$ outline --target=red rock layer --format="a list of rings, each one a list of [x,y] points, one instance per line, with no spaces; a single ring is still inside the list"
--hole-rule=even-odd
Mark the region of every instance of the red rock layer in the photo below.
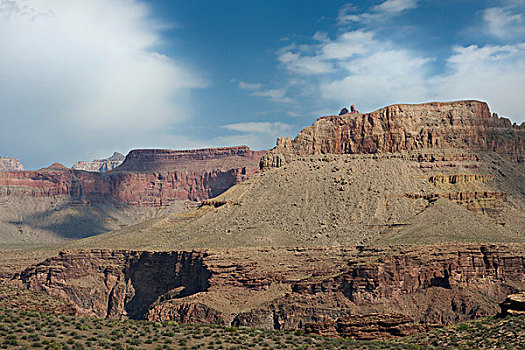
[[[127,156],[123,164],[116,169],[120,171],[148,172],[157,171],[166,171],[176,169],[179,171],[197,171],[226,170],[237,168],[241,168],[257,164],[266,151],[252,151],[246,146],[216,148],[193,150],[161,150],[157,149],[143,150],[132,150]]]
[[[105,173],[96,173],[73,170],[56,166],[36,171],[8,172],[0,172],[0,196],[29,196],[40,197],[69,196],[81,202],[97,200],[111,200],[132,205],[155,206],[167,205],[176,200],[191,200],[196,201],[215,197],[230,187],[245,180],[257,171],[260,157],[266,152],[262,151],[251,151],[245,146],[238,147],[184,151],[154,150],[132,151],[122,165],[115,170]]]
[[[321,117],[312,125],[302,130],[294,140],[278,140],[278,145],[261,160],[261,168],[281,166],[286,154],[301,155],[327,154],[378,153],[406,151],[430,148],[461,148],[474,150],[495,152],[508,155],[519,162],[523,162],[525,151],[525,125],[512,125],[508,119],[498,117],[495,113],[491,115],[487,103],[476,101],[458,101],[445,103],[439,102],[411,105],[392,105],[373,112],[364,114],[356,112],[335,116]]]
[[[411,247],[283,248],[221,251],[189,252],[76,251],[62,253],[58,256],[26,269],[17,278],[28,287],[61,296],[76,305],[80,313],[114,318],[129,317],[160,321],[201,322],[284,330],[303,329],[309,323],[337,322],[337,335],[343,336],[363,332],[379,333],[383,336],[409,334],[410,328],[422,324],[447,324],[473,318],[496,314],[499,310],[496,303],[507,295],[525,287],[525,252],[522,245],[511,246],[497,245],[451,245],[431,247]],[[370,315],[374,314],[391,315],[392,327],[398,327],[389,331],[377,325],[378,317],[363,317],[363,325],[356,321],[354,315]],[[324,324],[311,327],[310,331],[319,333],[328,332]]]

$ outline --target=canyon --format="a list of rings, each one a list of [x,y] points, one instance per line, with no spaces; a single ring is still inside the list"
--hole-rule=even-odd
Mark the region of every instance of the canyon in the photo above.
[[[80,204],[103,205],[109,199],[128,208],[156,211],[148,220],[37,251],[25,250],[5,251],[0,276],[14,285],[60,297],[73,307],[78,315],[106,318],[206,323],[277,330],[296,330],[319,335],[369,340],[398,337],[497,313],[508,294],[517,295],[525,290],[525,128],[489,112],[488,105],[477,100],[389,106],[365,115],[352,108],[336,116],[321,117],[293,138],[279,138],[275,147],[267,152],[254,152],[242,147],[190,151],[138,150],[130,152],[121,166],[104,173],[79,172],[56,165],[40,171],[35,181],[25,172],[9,173],[2,186],[10,202],[19,197],[42,199],[67,196]],[[173,205],[198,202],[172,214],[166,210]],[[31,180],[41,185],[30,187]]]
[[[254,248],[247,249],[190,251],[65,251],[38,264],[30,266],[12,278],[27,287],[61,297],[75,306],[77,314],[107,318],[128,318],[161,321],[193,322],[255,327],[265,329],[293,330],[300,329],[327,335],[331,325],[337,324],[335,335],[352,336],[361,339],[378,338],[378,333],[363,331],[354,316],[358,314],[363,327],[377,324],[378,315],[390,314],[391,331],[383,330],[383,337],[407,334],[413,331],[495,314],[505,296],[525,288],[525,245],[465,244],[418,247],[394,246],[386,247]]]
[[[250,150],[245,146],[239,147],[183,151],[163,150],[136,150],[131,152],[120,166],[110,171],[101,173],[69,169],[59,164],[35,171],[0,172],[0,205],[3,209],[0,225],[3,236],[3,243],[23,240],[43,242],[60,239],[59,235],[65,232],[68,237],[86,236],[107,231],[167,213],[183,211],[195,203],[218,195],[233,185],[243,181],[255,173],[258,169],[259,160],[264,152]]]
[[[372,113],[373,116],[391,115],[389,111],[401,111],[388,123],[357,112],[321,118],[301,131],[295,139],[285,138],[279,139],[276,146],[262,157],[260,163],[261,170],[248,179],[183,214],[172,214],[165,217],[73,243],[70,248],[88,249],[103,246],[119,249],[159,249],[232,248],[246,246],[307,246],[409,244],[434,244],[452,242],[478,242],[525,243],[525,174],[521,157],[524,151],[525,129],[490,113],[485,103],[472,101],[391,106]],[[354,146],[341,146],[355,141],[357,146],[367,144],[368,140],[394,140],[392,135],[400,130],[392,125],[401,125],[417,135],[426,134],[420,130],[432,130],[434,141],[438,134],[443,141],[423,144],[403,142],[404,148],[365,148]],[[349,127],[356,120],[374,124],[384,136],[366,136],[369,128]],[[347,137],[347,132],[363,135],[360,139]],[[455,143],[463,129],[469,130],[469,136],[465,134]],[[361,153],[342,153],[351,150]],[[349,139],[342,143],[334,140]]]

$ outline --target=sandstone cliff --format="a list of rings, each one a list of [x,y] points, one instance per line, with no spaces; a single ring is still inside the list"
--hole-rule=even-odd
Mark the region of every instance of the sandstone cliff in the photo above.
[[[261,161],[261,168],[277,167],[282,166],[290,155],[341,154],[364,154],[387,153],[428,149],[450,148],[492,152],[503,154],[523,164],[525,153],[525,125],[512,125],[508,119],[498,117],[495,113],[491,114],[486,103],[477,101],[458,101],[454,102],[438,102],[413,105],[392,105],[373,112],[364,114],[357,112],[319,118],[314,124],[302,130],[294,140],[279,138],[277,146],[268,153]]]
[[[256,172],[260,158],[265,152],[250,151],[246,146],[229,148],[182,151],[158,150],[141,150],[131,151],[123,164],[115,170],[103,174],[69,169],[59,164],[55,164],[39,171],[7,172],[0,174],[0,194],[4,196],[24,196],[43,197],[68,196],[80,201],[107,199],[127,204],[150,206],[161,206],[177,200],[188,200],[197,201],[217,196],[231,186],[244,180]]]
[[[13,241],[46,241],[50,233],[75,238],[114,229],[165,213],[183,211],[192,203],[207,199],[219,195],[230,187],[247,179],[257,171],[260,158],[264,152],[251,151],[247,146],[238,147],[181,151],[159,150],[139,150],[130,152],[126,161],[119,167],[111,171],[100,173],[70,169],[58,164],[36,171],[0,172],[0,204],[4,209],[0,214],[0,230],[4,237],[0,238],[0,242]],[[40,239],[31,232],[43,235]]]
[[[407,334],[421,325],[430,324],[442,325],[498,313],[498,304],[507,294],[525,289],[525,250],[523,245],[451,245],[431,247],[398,247],[282,248],[189,252],[89,251],[66,252],[26,269],[16,278],[27,287],[57,295],[74,304],[80,314],[114,318],[135,318],[159,321],[200,322],[285,330],[302,329],[320,333],[336,323],[336,335],[352,335],[364,338],[379,334],[384,337]],[[373,314],[388,315],[392,323],[389,331],[378,323]],[[361,318],[361,325],[351,318],[357,315],[369,315]]]
[[[117,167],[124,162],[125,156],[115,151],[112,156],[108,158],[104,159],[97,159],[91,162],[81,161],[78,162],[73,165],[72,169],[76,170],[80,170],[92,172],[105,172],[113,169]]]
[[[25,169],[24,168],[19,159],[2,156],[0,156],[0,171],[22,171]]]

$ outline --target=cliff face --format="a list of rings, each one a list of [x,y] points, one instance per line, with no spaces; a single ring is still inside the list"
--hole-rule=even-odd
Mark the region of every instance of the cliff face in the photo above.
[[[332,248],[280,248],[195,252],[74,251],[64,253],[25,270],[17,278],[28,287],[61,296],[76,305],[81,314],[115,318],[130,317],[161,321],[202,322],[285,330],[306,329],[311,332],[320,333],[336,330],[341,335],[362,333],[364,338],[374,332],[389,336],[384,324],[377,324],[378,317],[372,314],[389,315],[392,322],[391,333],[407,334],[424,324],[447,324],[477,317],[496,314],[499,310],[498,303],[508,294],[525,288],[525,250],[523,245],[455,245],[457,246],[368,248],[362,247]],[[355,319],[354,315],[361,315],[361,327]]]
[[[123,171],[141,172],[164,171],[169,171],[175,169],[179,171],[190,171],[201,172],[215,170],[221,170],[223,171],[236,168],[251,167],[257,164],[266,151],[252,151],[246,146],[239,146],[237,147],[214,148],[195,150],[159,150],[155,149],[147,150],[132,150],[126,157],[126,161],[116,170]]]
[[[185,151],[154,150],[132,151],[125,162],[119,168],[106,172],[92,172],[70,169],[58,164],[36,171],[0,172],[0,243],[18,244],[31,243],[53,243],[73,238],[80,238],[117,229],[149,219],[165,215],[184,211],[199,201],[214,197],[253,175],[258,169],[259,160],[264,152],[254,152],[245,147],[239,147]]]
[[[69,196],[79,203],[99,200],[112,200],[125,204],[145,206],[163,206],[178,200],[198,201],[216,196],[232,186],[243,181],[258,170],[259,159],[265,153],[250,151],[246,146],[240,147],[186,151],[152,150],[139,150],[130,152],[125,162],[115,170],[102,174],[68,169],[64,167],[52,167],[36,171],[6,172],[0,174],[0,196],[23,196],[42,197]]]
[[[47,260],[40,264],[24,271],[20,276],[21,281],[32,289],[43,290],[71,301],[77,308],[77,314],[90,315],[105,318],[117,318],[128,317],[138,319],[143,317],[147,309],[157,298],[169,292],[172,297],[187,296],[207,289],[210,273],[202,264],[202,254],[189,252],[141,252],[119,251],[115,252],[102,251],[74,252],[66,254],[62,253],[56,258]]]
[[[124,162],[125,156],[117,152],[113,152],[115,153],[110,157],[105,159],[97,159],[91,162],[79,161],[71,168],[75,170],[80,170],[92,172],[106,172],[113,169],[117,167]]]
[[[0,157],[0,172],[5,171],[22,171],[25,169],[24,168],[19,159],[1,156]]]
[[[286,161],[287,155],[346,154],[366,154],[407,151],[421,149],[458,148],[504,154],[519,162],[523,162],[525,153],[525,125],[512,125],[508,119],[498,117],[495,113],[491,115],[487,103],[476,101],[459,101],[446,103],[439,102],[414,105],[392,105],[373,112],[364,114],[357,112],[319,118],[314,124],[302,130],[294,140],[284,139],[278,140],[278,145],[261,160],[261,168],[279,167]]]

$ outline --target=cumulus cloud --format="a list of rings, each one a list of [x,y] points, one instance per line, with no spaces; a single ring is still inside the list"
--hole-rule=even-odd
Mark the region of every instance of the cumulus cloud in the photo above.
[[[489,35],[501,40],[516,39],[523,38],[525,35],[525,23],[522,13],[516,13],[509,9],[502,7],[494,7],[483,10],[483,18],[485,25],[485,32]]]
[[[446,67],[437,73],[433,64],[438,58],[429,53],[425,54],[404,46],[401,41],[392,42],[380,36],[376,30],[368,28],[365,24],[365,28],[343,31],[333,38],[316,33],[309,45],[290,44],[279,51],[277,61],[287,70],[294,81],[303,81],[310,94],[301,101],[303,105],[309,104],[314,95],[318,108],[320,100],[326,106],[342,107],[354,102],[360,110],[368,111],[394,103],[413,103],[434,100],[477,99],[487,101],[493,110],[518,122],[525,121],[521,100],[525,93],[525,43],[521,42],[504,45],[474,45],[456,46],[452,48],[449,57],[445,57]],[[368,14],[383,11],[398,13],[413,8],[417,5],[417,1],[387,1],[369,10]],[[505,13],[501,16],[507,17],[506,24],[516,26],[522,18]],[[491,27],[494,35],[502,34],[504,26],[493,23]],[[357,10],[353,7],[345,7],[343,13]],[[486,11],[479,15],[486,17]],[[323,68],[312,69],[311,66]]]
[[[307,85],[317,84],[317,89],[308,90],[313,94],[318,94],[326,101],[334,101],[342,105],[347,105],[351,100],[358,101],[361,108],[370,109],[393,101],[416,102],[425,97],[427,91],[425,80],[427,65],[432,59],[419,55],[397,46],[389,41],[378,39],[373,32],[362,29],[344,32],[332,40],[326,39],[320,43],[298,49],[294,46],[283,49],[278,57],[279,62],[283,63],[283,56],[293,54],[294,58],[293,65],[288,61],[284,65],[291,73],[306,76],[315,76],[319,79],[315,81],[310,80]],[[315,62],[320,67],[330,67],[326,69],[313,70],[300,62]],[[293,49],[297,52],[287,51]]]
[[[480,99],[488,101],[493,111],[512,118],[516,122],[525,122],[525,113],[522,106],[525,93],[525,42],[520,44],[499,46],[488,45],[480,47],[476,45],[465,47],[455,47],[452,54],[447,61],[447,70],[444,74],[430,78],[433,89],[433,95],[435,99]]]
[[[141,145],[146,146],[160,146],[158,139],[170,144],[178,143],[177,139],[166,134],[165,130],[191,115],[192,108],[189,97],[192,89],[203,87],[205,82],[188,68],[155,50],[163,40],[159,32],[162,25],[151,20],[148,6],[137,0],[20,0],[16,1],[0,0],[0,121],[4,130],[10,130],[1,137],[0,146],[2,150],[11,149],[12,143],[25,144],[16,151],[30,166],[42,160],[42,153],[48,153],[48,162],[57,158],[73,163],[77,158],[89,159],[118,147],[122,151]]]

